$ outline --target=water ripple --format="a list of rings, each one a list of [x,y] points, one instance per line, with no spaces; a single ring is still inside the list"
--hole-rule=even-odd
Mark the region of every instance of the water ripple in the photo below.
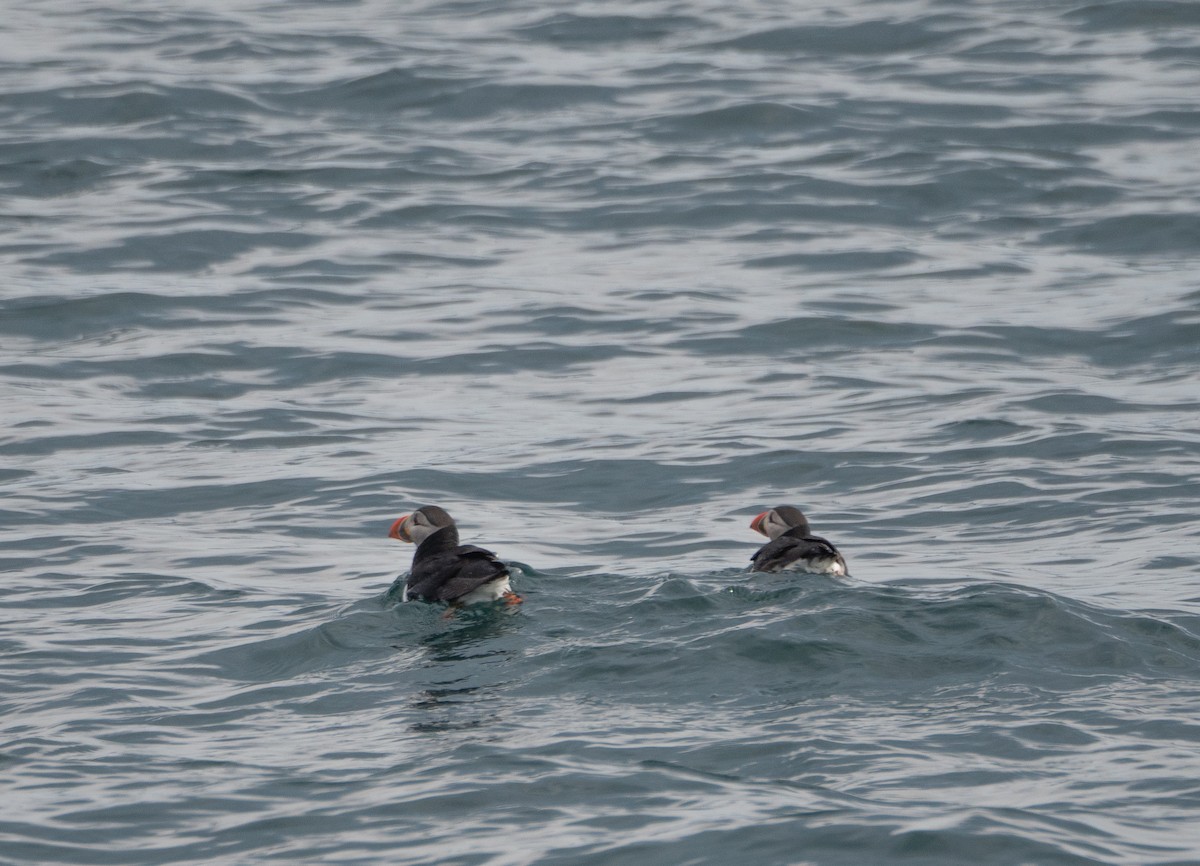
[[[799,17],[770,3],[600,4],[563,13],[524,0],[296,3],[287,8],[78,7],[53,0],[9,9],[0,80],[3,289],[0,293],[1,545],[10,623],[0,628],[6,863],[399,862],[410,863],[791,863],[962,863],[1194,863],[1200,650],[1196,508],[1198,293],[1195,286],[1197,13],[1185,3],[811,5]],[[390,522],[416,505],[437,502],[512,567],[522,607],[451,612],[396,599],[413,551],[385,537]],[[748,574],[753,514],[793,503],[846,554],[854,579]]]

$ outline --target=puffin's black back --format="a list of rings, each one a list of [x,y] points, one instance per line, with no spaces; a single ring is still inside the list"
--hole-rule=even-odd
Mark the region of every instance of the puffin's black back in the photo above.
[[[500,579],[508,575],[507,569],[491,551],[471,545],[459,545],[457,528],[452,525],[443,527],[426,537],[417,548],[406,587],[407,598],[429,601],[453,601],[494,580]]]
[[[759,548],[751,557],[751,570],[761,572],[776,572],[800,560],[813,560],[833,558],[840,562],[845,571],[845,562],[834,545],[825,539],[807,534],[808,528],[806,524],[792,529]]]

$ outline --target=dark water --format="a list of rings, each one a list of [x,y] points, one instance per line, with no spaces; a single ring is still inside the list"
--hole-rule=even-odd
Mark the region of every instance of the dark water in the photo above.
[[[0,632],[0,862],[7,864],[322,863],[537,864],[1200,864],[1200,276],[1200,5],[1169,0],[810,3],[487,3],[10,3],[0,26],[0,470],[5,612]],[[386,595],[412,551],[384,537],[391,519],[431,501],[457,515],[465,537],[514,562],[522,609],[443,613]],[[752,515],[779,503],[796,503],[846,553],[853,579],[748,576]]]

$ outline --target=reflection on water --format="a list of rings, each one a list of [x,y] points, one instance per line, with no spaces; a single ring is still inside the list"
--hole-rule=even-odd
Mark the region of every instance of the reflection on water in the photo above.
[[[414,679],[423,686],[414,693],[411,702],[412,711],[408,717],[411,730],[418,733],[437,733],[478,728],[498,729],[502,716],[497,709],[504,706],[501,696],[519,672],[521,653],[517,642],[521,623],[516,609],[502,605],[475,605],[467,608],[450,608],[441,615],[442,629],[420,637],[418,644],[424,651],[424,657]]]

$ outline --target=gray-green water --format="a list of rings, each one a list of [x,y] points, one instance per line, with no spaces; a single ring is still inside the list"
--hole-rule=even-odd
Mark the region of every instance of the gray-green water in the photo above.
[[[0,623],[0,859],[2,864],[892,864],[1200,864],[1200,391],[1199,6],[1180,2],[741,3],[595,2],[554,9],[534,2],[126,3],[101,7],[48,0],[8,4],[0,29],[0,550],[6,615]],[[513,562],[522,608],[443,614],[386,594],[412,550],[385,538],[391,520],[422,502],[447,506],[465,536]],[[779,503],[799,504],[847,556],[853,579],[747,575],[753,514]]]

